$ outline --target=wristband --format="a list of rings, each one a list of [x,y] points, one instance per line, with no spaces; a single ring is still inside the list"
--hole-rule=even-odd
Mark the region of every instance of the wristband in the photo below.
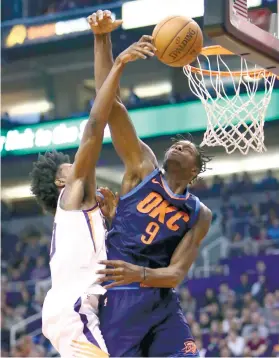
[[[146,279],[146,267],[143,267],[143,281],[147,280]]]

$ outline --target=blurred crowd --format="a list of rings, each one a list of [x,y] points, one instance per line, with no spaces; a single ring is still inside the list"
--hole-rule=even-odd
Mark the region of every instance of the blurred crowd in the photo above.
[[[49,237],[43,234],[34,227],[27,227],[20,238],[7,232],[2,228],[1,230],[2,242],[1,253],[2,277],[3,275],[10,281],[14,282],[43,279],[50,276],[47,262],[50,242]]]
[[[2,12],[2,20],[5,21],[27,16],[30,17],[52,14],[61,12],[89,7],[97,6],[116,2],[116,0],[51,0],[29,0],[25,1],[21,0],[3,0],[1,12]],[[126,0],[120,0],[117,2],[123,2]]]
[[[266,252],[274,252],[279,249],[279,182],[271,170],[268,170],[264,177],[257,182],[253,181],[248,173],[244,173],[241,175],[234,174],[227,183],[221,178],[217,176],[213,179],[212,185],[208,187],[204,181],[201,181],[194,186],[193,191],[201,198],[218,198],[222,201],[220,209],[222,230],[224,236],[230,240],[230,257],[239,257],[245,254],[254,255]]]
[[[1,233],[2,240],[1,251],[1,347],[2,357],[9,356],[9,351],[13,357],[43,357],[52,355],[53,349],[49,342],[40,335],[34,339],[26,335],[26,327],[19,328],[16,335],[18,341],[16,346],[10,348],[10,336],[11,328],[25,319],[41,312],[42,306],[46,291],[44,280],[47,282],[47,288],[50,274],[48,262],[48,255],[50,243],[49,235],[43,234],[34,227],[30,227],[26,228],[20,237],[9,233],[2,226]]]
[[[222,283],[216,292],[210,288],[206,289],[205,295],[196,298],[191,295],[190,291],[186,288],[181,288],[180,293],[181,303],[188,322],[196,339],[196,343],[202,357],[279,357],[279,283],[276,291],[270,292],[267,284],[262,291],[255,291],[255,282],[253,285],[248,279],[248,275],[242,274],[239,286],[232,289],[226,283]]]
[[[214,176],[212,182],[208,185],[205,180],[200,180],[195,183],[192,188],[192,192],[203,198],[211,198],[218,197],[226,201],[235,196],[244,194],[279,190],[279,180],[274,174],[272,170],[268,170],[262,178],[258,181],[253,178],[249,173],[245,172],[238,174],[234,174],[229,177],[228,180],[222,177],[218,176]]]
[[[279,283],[274,285],[274,277],[268,277],[265,262],[259,261],[249,272],[241,274],[238,286],[231,285],[232,274],[236,272],[233,265],[230,269],[230,276],[222,269],[212,275],[224,281],[216,291],[208,288],[205,293],[193,294],[185,287],[181,288],[180,292],[183,309],[196,339],[202,357],[237,357],[244,356],[255,357],[270,356],[279,357]],[[49,278],[50,274],[48,260],[51,233],[50,228],[44,227],[29,226],[22,230],[19,237],[9,232],[9,220],[13,218],[13,212],[2,206],[3,219],[7,223],[1,227],[2,242],[1,255],[2,294],[1,299],[1,326],[2,356],[27,357],[56,356],[54,349],[41,333],[40,327],[41,323],[40,318],[32,326],[24,325],[16,330],[16,345],[10,346],[10,329],[29,317],[40,313],[45,294],[50,284]],[[278,193],[279,183],[275,175],[269,170],[262,180],[254,183],[248,174],[234,175],[228,180],[218,177],[214,178],[212,185],[207,185],[204,181],[196,183],[192,190],[199,196],[217,202],[223,234],[231,243],[226,264],[229,265],[229,260],[242,259],[246,262],[249,255],[254,257],[279,254],[279,197]],[[29,332],[37,332],[32,338]],[[205,287],[212,287],[209,281]],[[248,196],[249,201],[243,198]],[[220,199],[223,204],[220,208]]]
[[[49,1],[44,1],[44,6],[46,10],[43,9],[43,14],[55,13],[72,10],[75,9],[79,9],[89,7],[97,6],[110,3],[116,2],[116,0],[57,0],[59,1],[47,0]],[[121,0],[119,0],[123,2],[125,1]]]

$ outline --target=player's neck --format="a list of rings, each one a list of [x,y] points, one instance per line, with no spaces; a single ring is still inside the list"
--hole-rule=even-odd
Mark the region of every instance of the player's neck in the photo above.
[[[165,171],[164,173],[164,177],[169,187],[174,194],[179,194],[177,195],[184,194],[185,192],[185,190],[189,183],[189,181],[184,178],[178,178],[180,177],[176,174],[178,173],[169,173]]]

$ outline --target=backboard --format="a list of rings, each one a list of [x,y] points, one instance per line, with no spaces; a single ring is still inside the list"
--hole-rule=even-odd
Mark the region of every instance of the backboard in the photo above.
[[[248,62],[256,64],[261,67],[274,73],[279,76],[279,51],[278,8],[277,14],[273,14],[267,10],[263,9],[248,11],[247,0],[205,0],[204,31],[212,40],[218,44],[236,54],[245,58]]]

